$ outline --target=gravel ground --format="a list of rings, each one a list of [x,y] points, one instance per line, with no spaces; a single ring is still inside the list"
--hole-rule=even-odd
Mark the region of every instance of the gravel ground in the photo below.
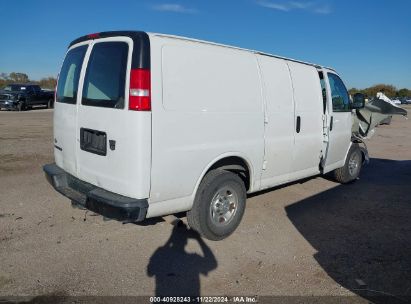
[[[140,225],[106,221],[101,217],[71,207],[69,200],[57,193],[47,183],[42,172],[42,164],[53,162],[52,149],[52,110],[35,110],[27,112],[0,112],[0,296],[80,296],[84,295],[117,296],[153,295],[157,292],[171,295],[182,290],[188,293],[206,295],[313,296],[361,296],[345,298],[361,302],[406,301],[411,294],[411,200],[410,196],[411,178],[411,121],[395,116],[390,126],[380,126],[375,135],[368,143],[371,161],[354,184],[340,185],[330,180],[320,177],[253,195],[248,199],[246,213],[238,230],[226,240],[218,242],[204,241],[183,226],[175,226],[161,219],[148,221]],[[384,299],[372,297],[382,295],[390,296]]]

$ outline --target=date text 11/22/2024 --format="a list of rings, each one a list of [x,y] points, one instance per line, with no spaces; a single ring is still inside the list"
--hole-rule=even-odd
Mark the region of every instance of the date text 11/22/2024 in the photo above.
[[[226,303],[230,302],[235,303],[254,303],[258,302],[257,296],[235,296],[231,297],[223,296],[206,296],[188,297],[190,296],[184,297],[185,296],[177,297],[174,296],[170,297],[165,296],[163,297],[158,296],[154,297],[150,297],[150,303],[168,302],[169,303]]]

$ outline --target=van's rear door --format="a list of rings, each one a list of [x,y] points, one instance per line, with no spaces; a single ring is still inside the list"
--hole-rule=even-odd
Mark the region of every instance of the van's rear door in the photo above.
[[[130,111],[128,108],[129,88],[133,43],[132,39],[128,37],[111,37],[94,40],[91,45],[91,51],[86,59],[88,63],[81,86],[82,95],[78,107],[77,133],[80,141],[77,145],[77,174],[78,178],[113,192],[136,198],[148,198],[150,173],[150,156],[146,150],[150,151],[151,117],[151,112]]]
[[[134,68],[142,65],[141,47],[145,46],[135,41],[135,37],[142,34],[122,35],[114,35],[110,33],[102,33],[88,42],[83,65],[78,82],[78,91],[75,107],[70,109],[70,121],[66,121],[65,132],[70,128],[70,140],[65,136],[59,136],[67,142],[64,146],[71,146],[67,157],[74,166],[69,167],[63,166],[65,170],[82,180],[112,192],[135,198],[148,198],[150,187],[151,147],[151,111],[129,110],[130,81],[130,77]]]
[[[77,103],[79,80],[82,72],[84,59],[89,46],[89,41],[85,41],[69,48],[59,74],[56,96],[56,100],[54,112],[54,156],[57,165],[72,175],[77,175],[77,153],[76,149],[77,143]]]

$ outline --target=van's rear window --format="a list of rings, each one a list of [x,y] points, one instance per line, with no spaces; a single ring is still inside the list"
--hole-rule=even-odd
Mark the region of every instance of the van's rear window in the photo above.
[[[57,92],[56,91],[57,102],[75,104],[77,96],[79,80],[81,69],[85,54],[87,50],[88,45],[83,45],[70,50],[67,54],[63,63],[60,73],[58,81]]]
[[[82,98],[82,104],[92,106],[116,108],[124,108],[125,88],[126,71],[128,55],[128,44],[124,42],[102,42],[95,44],[91,53],[85,77]]]

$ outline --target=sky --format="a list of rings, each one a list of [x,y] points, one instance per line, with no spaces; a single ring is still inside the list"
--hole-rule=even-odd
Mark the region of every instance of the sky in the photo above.
[[[65,1],[47,0],[4,0],[0,2],[2,8],[3,28],[0,40],[0,73],[25,72],[33,81],[48,76],[57,76],[68,45],[73,40],[82,35],[103,31],[122,30],[138,30],[184,36],[266,52],[335,68],[342,77],[348,87],[365,88],[378,83],[392,84],[398,88],[411,88],[411,1],[407,0],[205,0],[72,0]]]

